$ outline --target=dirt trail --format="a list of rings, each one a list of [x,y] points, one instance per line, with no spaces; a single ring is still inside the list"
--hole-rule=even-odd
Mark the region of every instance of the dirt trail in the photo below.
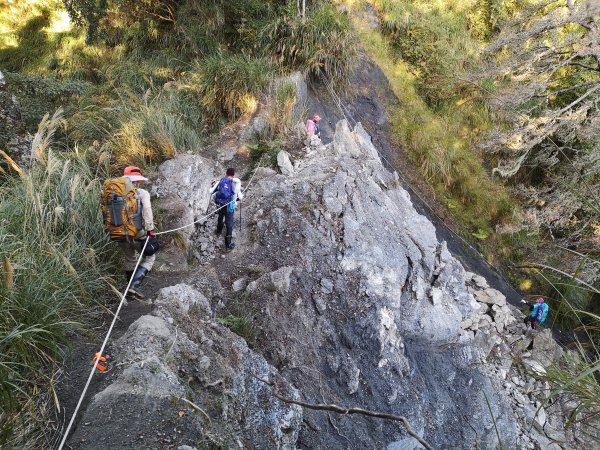
[[[107,305],[111,312],[104,314],[102,323],[98,324],[93,330],[85,334],[72,337],[71,342],[72,347],[68,349],[64,367],[64,372],[56,387],[56,391],[61,410],[58,420],[63,429],[57,431],[58,442],[72,415],[88,378],[92,365],[92,357],[100,348],[118,305],[116,298],[114,304]],[[96,373],[93,377],[74,424],[73,431],[79,426],[82,413],[87,407],[94,395],[102,390],[112,382],[114,365],[118,363],[118,358],[112,353],[112,344],[125,333],[131,324],[140,317],[149,313],[153,309],[150,300],[162,287],[173,285],[186,279],[189,273],[157,273],[151,272],[145,280],[141,290],[146,297],[145,301],[130,300],[122,308],[104,354],[109,356],[109,370],[105,373]],[[68,439],[66,448],[76,448],[68,445]]]

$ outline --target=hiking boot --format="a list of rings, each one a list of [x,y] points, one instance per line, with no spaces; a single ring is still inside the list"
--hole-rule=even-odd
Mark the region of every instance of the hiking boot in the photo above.
[[[231,250],[235,248],[235,244],[234,243],[230,243],[230,244],[226,246],[227,251],[228,250]]]
[[[144,300],[145,298],[145,296],[139,291],[135,289],[131,288],[128,291],[127,296],[125,297],[132,299],[140,300]]]

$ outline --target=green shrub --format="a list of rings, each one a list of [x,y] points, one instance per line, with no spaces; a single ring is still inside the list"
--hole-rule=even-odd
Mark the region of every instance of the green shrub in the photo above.
[[[335,6],[328,2],[318,2],[314,9],[310,10],[304,20],[298,15],[295,2],[290,2],[287,11],[265,28],[261,35],[260,40],[275,56],[278,62],[291,69],[298,69],[317,77],[322,70],[329,76],[334,84],[343,83],[347,81],[358,59],[358,42],[352,28],[351,23],[347,16],[339,12]]]
[[[411,65],[417,79],[419,93],[425,98],[429,105],[436,106],[452,95],[456,84],[455,77],[463,71],[465,62],[474,54],[475,44],[471,38],[467,26],[466,15],[464,9],[441,1],[377,0],[373,2],[378,10],[384,32],[389,36],[398,56]]]
[[[288,133],[294,121],[299,118],[294,117],[294,107],[297,90],[296,84],[288,80],[282,79],[275,83],[269,101],[271,109],[269,117],[269,132],[271,139],[279,134],[284,135]]]
[[[226,326],[241,337],[245,339],[250,348],[255,348],[259,330],[256,324],[256,312],[246,295],[242,295],[231,301],[219,314],[217,320],[221,325]]]
[[[107,244],[98,204],[99,182],[81,154],[63,152],[59,155],[51,150],[52,137],[60,121],[60,115],[44,119],[34,140],[34,161],[30,171],[20,176],[6,179],[0,188],[0,258],[4,266],[0,280],[0,393],[1,427],[6,431],[15,425],[16,416],[26,421],[28,414],[33,414],[37,395],[43,395],[45,389],[51,388],[52,377],[61,360],[60,347],[66,343],[68,333],[78,328],[78,323],[89,319],[95,310],[94,305],[106,290],[112,250]],[[29,405],[31,411],[20,408],[25,404]],[[19,436],[25,443],[28,436]]]
[[[26,75],[19,73],[8,72],[4,74],[11,93],[15,94],[19,101],[21,114],[29,130],[33,132],[44,115],[62,106],[70,105],[74,105],[77,99],[84,91],[88,84],[84,82],[76,80],[60,80],[53,77],[43,77],[36,75]]]
[[[274,69],[265,59],[255,59],[245,55],[227,53],[222,55],[212,56],[201,63],[197,63],[195,67],[199,75],[197,80],[199,91],[200,102],[209,122],[215,126],[223,117],[234,119],[246,112],[253,111],[256,107],[260,97],[271,83]]]

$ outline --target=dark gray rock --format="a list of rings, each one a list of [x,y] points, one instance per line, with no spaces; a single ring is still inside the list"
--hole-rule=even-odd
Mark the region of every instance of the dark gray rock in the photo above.
[[[248,211],[256,225],[255,234],[248,237],[257,244],[246,258],[261,261],[263,248],[293,248],[291,255],[281,252],[269,256],[273,267],[295,267],[287,289],[273,292],[270,273],[248,286],[253,299],[262,310],[279,313],[259,315],[260,325],[268,339],[263,350],[274,361],[285,361],[282,374],[299,389],[305,398],[317,402],[327,401],[406,415],[419,432],[437,448],[461,448],[476,440],[467,420],[485,436],[482,448],[496,448],[498,444],[493,427],[496,422],[506,446],[516,446],[516,418],[509,400],[497,379],[478,368],[481,353],[471,335],[464,333],[461,324],[464,319],[478,317],[479,306],[465,287],[463,268],[437,239],[432,223],[415,211],[406,192],[400,187],[396,176],[384,169],[369,138],[360,125],[351,131],[344,121],[338,123],[332,144],[311,143],[306,149],[307,157],[298,159],[291,175],[257,181],[254,193],[261,201],[249,204]],[[408,437],[399,424],[356,418],[338,420],[333,427],[327,414],[305,411],[305,417],[315,427],[306,427],[300,435],[300,446],[308,448],[345,448],[351,441],[356,448],[384,448]],[[313,299],[295,305],[298,297]],[[491,327],[494,318],[487,316]]]
[[[0,149],[6,152],[10,158],[12,158],[16,164],[23,168],[29,167],[29,163],[31,152],[32,137],[26,130],[24,121],[22,120],[20,106],[16,97],[8,91],[5,77],[0,70]],[[1,163],[4,158],[0,158]]]
[[[71,441],[78,449],[95,449],[101,441],[102,447],[111,449],[144,448],[142,436],[163,430],[162,447],[171,442],[185,445],[193,443],[202,447],[237,448],[249,448],[242,443],[250,443],[256,449],[269,448],[294,449],[302,421],[302,410],[296,406],[290,406],[274,398],[271,393],[272,388],[258,378],[277,382],[277,389],[289,398],[298,398],[298,392],[280,377],[275,369],[267,363],[263,357],[250,350],[243,339],[220,325],[209,320],[204,296],[187,285],[181,284],[160,290],[156,303],[155,315],[141,316],[117,342],[113,352],[119,355],[119,365],[108,386],[94,396],[82,419],[88,426],[76,430]]]

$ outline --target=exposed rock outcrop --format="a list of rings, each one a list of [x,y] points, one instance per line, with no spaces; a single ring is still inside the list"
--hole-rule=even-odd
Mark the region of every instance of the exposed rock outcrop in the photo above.
[[[199,258],[202,266],[197,275],[204,287],[202,293],[184,284],[162,289],[154,301],[154,314],[140,318],[119,341],[113,352],[123,354],[110,386],[96,396],[81,422],[94,424],[110,415],[111,405],[120,410],[120,416],[109,421],[123,427],[123,446],[141,442],[135,435],[153,429],[171,445],[218,445],[228,448],[339,448],[420,449],[399,423],[355,416],[341,416],[289,407],[273,398],[271,388],[255,377],[276,381],[285,395],[311,402],[354,406],[406,416],[415,430],[436,448],[559,448],[578,447],[572,431],[563,431],[568,406],[557,402],[545,407],[549,387],[530,376],[560,356],[561,351],[548,332],[526,331],[519,311],[481,277],[467,272],[437,237],[433,225],[415,210],[396,175],[385,170],[369,137],[360,124],[352,131],[344,121],[338,123],[332,144],[325,145],[313,138],[302,156],[294,152],[294,165],[285,174],[261,168],[245,206],[244,230],[236,233],[236,249],[217,259],[203,251]],[[251,351],[243,340],[212,320],[214,306],[234,299],[253,315],[259,334],[256,345],[263,357]],[[178,198],[188,211],[207,200],[185,193],[206,187],[193,185],[212,164],[195,158],[196,164],[182,186],[159,186],[158,191]],[[95,434],[78,429],[72,442],[86,449]],[[196,235],[210,243],[211,230],[199,230]]]
[[[315,141],[307,150],[306,158],[297,159],[292,173],[260,179],[253,195],[261,199],[247,206],[255,224],[247,239],[255,244],[235,262],[250,265],[252,261],[267,262],[275,270],[250,283],[247,288],[258,309],[266,339],[262,344],[268,357],[310,402],[326,400],[347,405],[354,405],[406,415],[425,438],[440,448],[457,448],[477,440],[465,417],[478,430],[483,448],[495,448],[498,443],[493,428],[495,423],[506,442],[517,443],[517,419],[499,381],[478,367],[481,362],[475,340],[464,332],[460,324],[477,313],[479,305],[464,285],[464,269],[437,240],[432,223],[415,211],[406,192],[400,187],[396,176],[384,169],[368,136],[359,124],[352,132],[346,122],[339,122],[333,142],[326,147]],[[344,448],[349,441],[361,448],[384,448],[409,438],[398,424],[362,419],[330,418],[321,413],[305,412],[308,426],[301,435],[299,445],[308,448]]]
[[[19,166],[28,167],[31,149],[32,136],[27,131],[21,116],[19,103],[14,95],[7,90],[6,79],[0,70],[0,149],[6,152]]]
[[[109,385],[94,397],[71,441],[77,449],[97,449],[99,444],[104,448],[119,449],[142,448],[173,448],[179,445],[236,449],[248,448],[246,443],[251,442],[253,448],[266,448],[294,449],[302,420],[302,412],[299,407],[286,405],[271,396],[270,387],[256,378],[279,380],[278,386],[291,398],[298,397],[298,392],[278,376],[276,370],[267,363],[264,358],[249,349],[245,341],[211,319],[210,305],[203,295],[185,283],[161,289],[156,299],[153,314],[140,317],[116,343],[113,352],[119,355],[119,364],[124,370],[116,368]]]
[[[510,351],[506,340],[523,334],[516,317],[522,316],[499,291],[490,288],[484,278],[467,274],[438,239],[431,223],[415,211],[406,192],[400,186],[396,175],[385,170],[369,137],[360,124],[352,131],[344,121],[338,123],[332,144],[325,146],[315,139],[306,150],[306,157],[296,159],[293,172],[261,178],[254,191],[255,201],[248,206],[255,227],[245,234],[247,245],[234,257],[237,266],[267,265],[272,270],[247,284],[248,299],[257,310],[264,337],[259,344],[269,359],[309,402],[329,401],[405,415],[436,448],[464,448],[478,444],[483,448],[498,448],[497,428],[504,447],[545,446],[549,435],[536,436],[526,424],[541,418],[530,412],[541,401],[530,396],[526,406],[514,401],[521,387],[505,386],[509,376],[530,382],[524,368],[509,364]],[[399,425],[371,420],[328,417],[324,413],[305,412],[306,427],[300,435],[299,445],[304,448],[345,448],[350,441],[356,448],[418,448]]]

